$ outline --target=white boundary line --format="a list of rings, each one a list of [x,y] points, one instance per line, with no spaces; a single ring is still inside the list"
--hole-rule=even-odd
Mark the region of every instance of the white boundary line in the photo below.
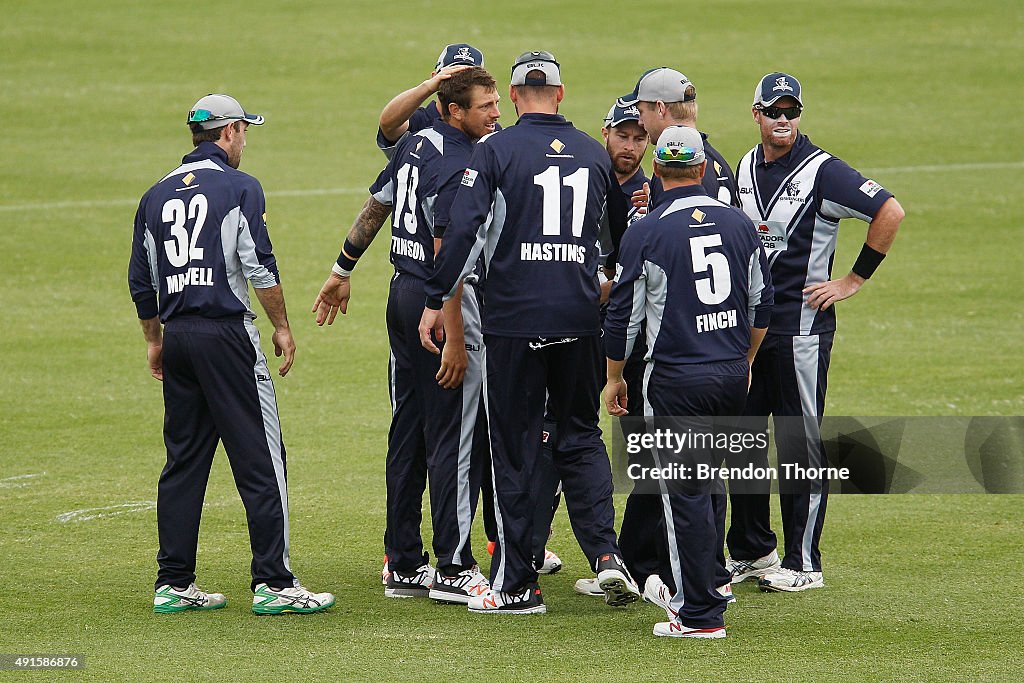
[[[18,475],[1,479],[0,480],[0,488],[21,488],[29,485],[33,482],[25,481],[39,477],[44,476],[46,472],[39,473]]]
[[[0,213],[7,212],[86,208],[98,208],[122,206],[137,206],[139,199],[123,199],[58,201],[4,205],[0,204]],[[362,194],[369,196],[368,188],[343,188],[325,188],[298,190],[288,190],[267,192],[266,197],[299,197]]]
[[[895,167],[867,168],[861,169],[862,173],[873,175],[908,173],[934,173],[968,171],[1024,169],[1024,160],[1013,162],[988,162],[936,165],[922,165]],[[87,208],[98,208],[137,205],[139,199],[109,199],[107,200],[77,200],[0,205],[0,213],[8,212]],[[356,194],[368,194],[368,189],[360,187],[342,187],[338,188],[324,188],[271,191],[266,193],[267,197],[311,197]]]
[[[157,505],[156,501],[138,501],[104,507],[74,510],[57,515],[56,520],[62,523],[91,521],[97,519],[108,518],[136,512],[143,512],[155,509]]]

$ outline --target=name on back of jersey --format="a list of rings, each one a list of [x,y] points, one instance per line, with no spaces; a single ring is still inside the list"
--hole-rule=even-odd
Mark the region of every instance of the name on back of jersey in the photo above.
[[[735,309],[730,310],[698,315],[695,317],[696,325],[697,334],[724,329],[733,328],[738,326],[738,315]]]
[[[521,247],[521,261],[549,261],[572,262],[582,264],[586,263],[586,248],[582,245],[562,243],[548,243],[522,242]]]
[[[426,255],[422,244],[413,240],[392,236],[392,254],[408,257],[420,261],[426,261]]]
[[[184,272],[173,274],[166,276],[167,294],[173,294],[180,293],[185,287],[192,286],[200,286],[213,287],[213,268],[189,267]]]

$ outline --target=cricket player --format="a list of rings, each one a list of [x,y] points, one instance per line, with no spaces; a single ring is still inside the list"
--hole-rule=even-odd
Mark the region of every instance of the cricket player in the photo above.
[[[751,114],[760,131],[761,143],[749,151],[737,165],[738,189],[743,211],[752,219],[768,256],[776,294],[770,328],[752,371],[752,383],[744,414],[762,417],[766,427],[768,414],[788,419],[776,422],[778,460],[813,467],[825,467],[824,453],[818,429],[824,408],[827,375],[836,326],[835,304],[856,294],[873,273],[890,249],[905,212],[890,192],[817,146],[799,130],[803,107],[801,83],[792,75],[778,72],[765,75],[756,85]],[[780,498],[786,554],[780,562],[776,549],[777,541],[769,523],[769,495],[767,490],[731,495],[732,513],[728,539],[733,584],[755,577],[763,590],[793,592],[824,587],[819,545],[828,497],[827,478],[790,486],[780,481]],[[832,280],[832,268],[840,219],[852,217],[869,223],[866,240],[849,274]],[[766,451],[759,459],[767,465]]]

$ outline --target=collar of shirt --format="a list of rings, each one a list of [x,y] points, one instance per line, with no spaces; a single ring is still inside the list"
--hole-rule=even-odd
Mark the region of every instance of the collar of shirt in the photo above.
[[[554,124],[563,125],[568,123],[563,115],[558,114],[536,113],[525,113],[518,119],[517,124]]]
[[[183,157],[182,163],[190,163],[210,158],[217,158],[225,164],[227,164],[228,160],[227,152],[213,142],[207,141],[203,141],[190,153]]]
[[[453,126],[442,119],[439,119],[432,124],[432,128],[446,138],[466,144],[472,144],[473,140],[461,130]]]
[[[664,190],[658,199],[658,207],[666,205],[673,200],[682,198],[698,196],[702,195],[707,196],[708,194],[704,187],[699,183],[695,185],[689,185],[673,188],[669,190]]]
[[[809,143],[809,139],[803,133],[798,133],[798,136],[793,146],[788,153],[777,159],[772,162],[765,162],[764,152],[762,143],[758,145],[756,153],[756,164],[762,167],[767,168],[777,165],[788,168],[794,158],[801,159],[803,156],[804,147]]]

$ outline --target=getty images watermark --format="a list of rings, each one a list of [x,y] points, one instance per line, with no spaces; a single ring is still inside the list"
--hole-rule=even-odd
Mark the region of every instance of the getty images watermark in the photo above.
[[[794,481],[817,481],[824,478],[846,480],[850,479],[850,470],[846,467],[819,467],[805,466],[798,462],[783,462],[778,465],[755,466],[753,462],[731,466],[714,464],[695,458],[690,463],[685,454],[695,451],[726,453],[734,456],[757,450],[767,451],[771,444],[769,431],[752,432],[730,429],[697,431],[688,426],[682,432],[667,427],[625,435],[625,450],[628,455],[638,456],[646,452],[655,452],[659,455],[654,465],[636,461],[629,463],[625,472],[631,480],[672,480],[701,482],[730,481],[777,481],[781,478]],[[682,459],[686,462],[675,462],[670,458]]]
[[[612,459],[617,491],[659,494],[674,488],[684,491],[727,491],[736,494],[782,491],[793,493],[816,493],[826,487],[833,493],[1024,493],[1024,417],[826,417],[822,419],[798,417],[764,418],[627,417],[617,421],[613,433]]]

